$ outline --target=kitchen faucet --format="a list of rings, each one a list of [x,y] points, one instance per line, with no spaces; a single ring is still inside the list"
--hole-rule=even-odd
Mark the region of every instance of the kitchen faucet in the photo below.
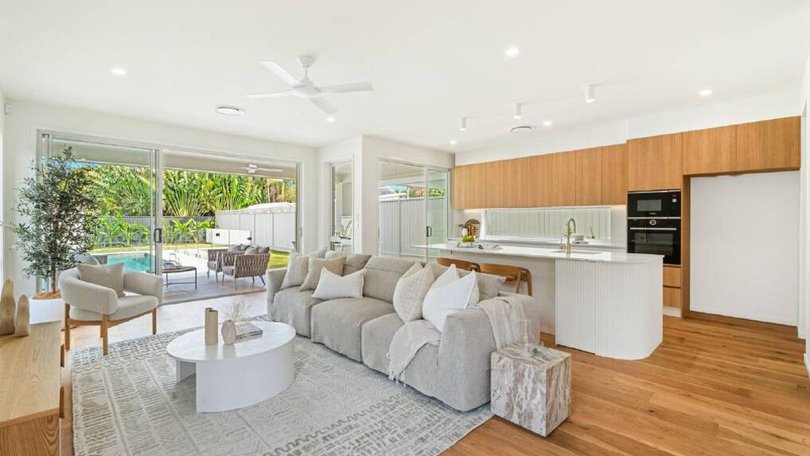
[[[576,223],[574,218],[570,218],[566,224],[566,255],[570,256],[571,252],[571,235],[576,232]]]

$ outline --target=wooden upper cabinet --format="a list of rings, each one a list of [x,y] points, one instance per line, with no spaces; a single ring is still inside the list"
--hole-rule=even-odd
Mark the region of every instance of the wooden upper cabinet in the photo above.
[[[780,170],[800,169],[800,116],[736,125],[736,157],[734,171],[740,172],[749,171]]]
[[[565,152],[552,154],[552,195],[551,206],[570,206],[576,204],[576,158],[578,153],[576,152]]]
[[[575,205],[598,205],[602,204],[602,148],[593,148],[575,152]]]
[[[451,204],[454,209],[465,209],[465,189],[463,183],[466,179],[466,167],[458,166],[451,169]]]
[[[451,198],[454,209],[469,209],[482,208],[486,207],[486,167],[484,163],[477,164],[458,166],[452,170],[451,185],[452,193]]]
[[[726,173],[734,171],[737,142],[736,131],[736,126],[723,127],[692,131],[683,133],[683,175],[692,175]]]
[[[628,140],[628,150],[627,159],[628,165],[628,191],[651,190],[681,189],[683,180],[682,163],[682,133],[672,134]]]
[[[537,207],[552,206],[553,177],[552,155],[540,155],[531,157],[529,159],[528,190],[528,207]]]
[[[484,185],[486,189],[486,205],[481,207],[492,208],[500,208],[507,207],[505,203],[504,161],[486,162],[485,165],[486,180]]]
[[[601,200],[600,204],[607,205],[623,205],[627,203],[627,148],[625,144],[601,147],[601,179],[602,185]]]
[[[531,169],[532,157],[508,160],[503,162],[504,199],[504,207],[520,208],[521,207],[530,207],[529,200],[529,188],[530,184],[529,180]]]

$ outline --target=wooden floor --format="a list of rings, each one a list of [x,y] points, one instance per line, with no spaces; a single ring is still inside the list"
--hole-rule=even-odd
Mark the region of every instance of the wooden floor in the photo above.
[[[572,350],[573,360],[572,416],[546,439],[540,437],[498,418],[491,419],[448,450],[447,455],[718,455],[810,455],[810,384],[802,360],[805,343],[796,337],[795,328],[712,316],[684,319],[665,317],[664,343],[645,361],[616,361]],[[203,308],[212,305],[224,310],[231,301],[230,297],[163,307],[159,309],[158,332],[167,332],[202,325]],[[150,318],[144,318],[110,329],[111,342],[150,334]],[[63,422],[63,455],[72,455],[72,418],[68,361],[64,377],[68,394],[66,416]],[[73,330],[73,346],[77,348],[100,344],[97,328],[80,327]],[[248,303],[249,314],[264,314],[264,293],[259,293],[242,298]],[[544,336],[545,344],[553,344],[553,336]]]

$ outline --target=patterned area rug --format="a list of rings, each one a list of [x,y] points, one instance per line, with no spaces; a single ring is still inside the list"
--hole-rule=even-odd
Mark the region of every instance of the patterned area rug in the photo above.
[[[72,372],[73,386],[74,450],[77,455],[351,455],[434,455],[442,452],[492,416],[488,404],[472,412],[460,413],[401,384],[396,384],[383,375],[302,337],[295,338],[296,380],[287,390],[265,402],[232,412],[196,414],[194,376],[175,385],[175,363],[165,352],[166,345],[183,331],[111,344],[109,356],[103,358],[99,347],[74,351]]]

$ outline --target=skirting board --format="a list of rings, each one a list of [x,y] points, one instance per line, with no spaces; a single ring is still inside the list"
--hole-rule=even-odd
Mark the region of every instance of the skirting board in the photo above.
[[[665,306],[663,308],[663,315],[668,316],[681,318],[682,317],[682,313],[681,309],[677,307]]]

